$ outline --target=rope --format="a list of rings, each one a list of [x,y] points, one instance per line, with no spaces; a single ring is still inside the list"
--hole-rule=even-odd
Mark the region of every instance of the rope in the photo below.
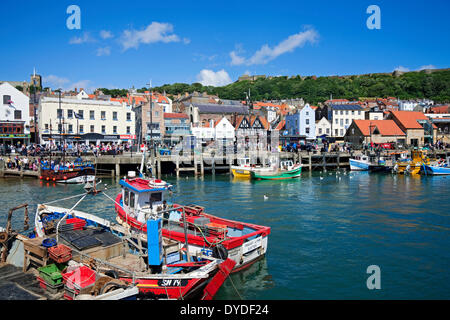
[[[238,295],[240,299],[240,300],[244,300],[243,299],[239,292],[234,284],[233,280],[232,279],[231,275],[230,274],[228,278],[230,279],[230,280],[233,287]],[[220,250],[218,250],[219,254],[222,259],[223,260],[224,260],[220,252]]]
[[[84,194],[80,194],[73,196],[72,196],[65,198],[59,199],[45,203],[43,203],[43,205],[47,205],[58,201],[62,201],[70,199],[77,197],[78,197],[88,194],[86,193],[82,193]]]

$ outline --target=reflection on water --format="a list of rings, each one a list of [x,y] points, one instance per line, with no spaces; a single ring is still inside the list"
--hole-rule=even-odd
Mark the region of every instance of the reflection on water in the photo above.
[[[173,201],[185,204],[194,203],[205,207],[207,212],[233,220],[244,221],[271,227],[266,258],[256,263],[249,269],[233,275],[218,293],[219,299],[290,299],[409,299],[450,298],[449,251],[450,210],[449,191],[450,177],[428,177],[384,174],[370,174],[366,172],[329,171],[325,172],[304,172],[300,178],[277,181],[255,181],[235,179],[228,175],[206,176],[202,178],[168,176],[163,178],[174,185]],[[37,204],[82,193],[82,186],[70,185],[56,185],[32,179],[0,179],[0,193],[3,204],[0,208],[0,225],[5,226],[8,209],[26,202],[30,204],[30,223]],[[77,208],[112,220],[115,218],[113,202],[101,194],[94,197],[90,196]],[[366,288],[366,267],[373,264],[380,266],[382,275],[382,290],[372,291]],[[106,193],[114,199],[120,189],[116,180],[104,180],[108,185]],[[61,204],[68,207],[74,205],[77,199],[70,199]],[[14,216],[14,222],[22,226],[23,215]]]

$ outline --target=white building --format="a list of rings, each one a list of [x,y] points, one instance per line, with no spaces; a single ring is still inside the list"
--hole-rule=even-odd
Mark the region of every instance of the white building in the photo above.
[[[39,132],[42,143],[48,142],[50,138],[57,142],[62,138],[69,141],[79,141],[82,143],[121,142],[136,139],[135,130],[135,115],[130,106],[114,101],[109,101],[85,99],[69,99],[61,98],[61,104],[59,98],[47,97],[42,97],[39,104],[38,113]]]
[[[13,144],[17,144],[18,141],[22,144],[28,144],[30,140],[30,130],[29,97],[27,96],[7,82],[5,82],[0,85],[0,97],[1,101],[0,110],[0,143]]]
[[[318,137],[324,135],[331,136],[331,123],[324,117],[323,117],[318,121],[317,121],[315,126],[316,130],[316,137]]]
[[[399,100],[398,105],[399,103],[399,110],[402,111],[414,111],[414,108],[419,104],[417,101]]]
[[[348,128],[354,120],[365,120],[365,112],[361,106],[356,104],[343,104],[341,105],[332,105],[329,111],[329,120],[331,123],[332,130],[331,135],[333,137],[344,137],[345,134]]]
[[[202,127],[191,127],[191,132],[197,139],[201,139],[205,141],[209,140],[224,139],[235,139],[235,128],[225,116],[223,118],[215,122],[213,120]]]

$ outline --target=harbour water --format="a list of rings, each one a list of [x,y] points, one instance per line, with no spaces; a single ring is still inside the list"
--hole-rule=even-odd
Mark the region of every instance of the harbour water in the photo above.
[[[450,177],[419,177],[385,174],[370,174],[366,172],[332,172],[324,173],[303,172],[301,178],[282,181],[255,181],[236,180],[228,175],[207,176],[203,178],[166,176],[162,178],[174,185],[173,201],[184,204],[194,203],[205,207],[207,212],[230,219],[271,226],[267,256],[248,269],[232,275],[217,294],[215,299],[450,299],[450,293],[450,199],[449,194]],[[37,204],[83,193],[82,185],[57,185],[34,179],[0,179],[0,226],[5,226],[8,209],[26,202],[30,205],[30,223],[33,219]],[[77,209],[114,220],[114,203],[102,194],[85,199]],[[366,272],[369,265],[378,265],[381,272],[381,290],[368,290],[366,283],[370,275]],[[121,189],[117,180],[103,179],[102,185],[107,184],[106,194],[114,198]],[[18,211],[13,218],[13,226],[22,227],[23,217]],[[76,203],[76,198],[58,203],[68,207]]]

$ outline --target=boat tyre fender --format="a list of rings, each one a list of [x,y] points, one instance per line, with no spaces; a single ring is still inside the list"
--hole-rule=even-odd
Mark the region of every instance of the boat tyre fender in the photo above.
[[[221,244],[219,244],[212,248],[212,256],[219,259],[226,260],[228,257],[228,250]]]
[[[121,288],[126,289],[127,287],[128,286],[112,281],[110,281],[103,286],[100,291],[100,295],[108,292],[116,290]]]
[[[105,272],[105,275],[115,279],[118,279],[119,277],[118,273],[116,272],[118,271],[113,270],[109,270]]]

